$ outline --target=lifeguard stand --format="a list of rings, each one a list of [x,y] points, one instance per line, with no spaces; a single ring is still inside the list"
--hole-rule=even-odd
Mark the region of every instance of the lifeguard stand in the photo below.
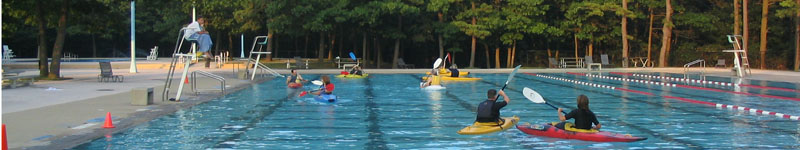
[[[746,75],[751,75],[751,71],[748,58],[747,56],[747,52],[746,48],[742,47],[741,44],[740,40],[742,36],[740,35],[727,35],[728,40],[732,45],[734,49],[732,50],[723,50],[723,52],[729,52],[734,53],[734,64],[733,68],[736,72],[737,77],[743,77]]]

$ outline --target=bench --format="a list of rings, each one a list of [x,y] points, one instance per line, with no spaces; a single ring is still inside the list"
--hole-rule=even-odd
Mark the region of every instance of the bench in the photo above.
[[[4,83],[4,87],[8,86],[10,88],[15,88],[21,86],[23,86],[32,85],[34,81],[35,82],[38,75],[30,75],[26,76],[5,76],[3,77]],[[5,85],[5,83],[8,83],[8,85]]]

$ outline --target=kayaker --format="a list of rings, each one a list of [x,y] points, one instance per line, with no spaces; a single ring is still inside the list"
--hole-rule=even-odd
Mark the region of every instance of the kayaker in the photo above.
[[[500,119],[500,110],[508,104],[510,100],[503,90],[497,91],[493,89],[489,89],[487,93],[488,99],[480,103],[478,107],[477,113],[476,122],[480,122],[484,123],[489,122],[496,122],[499,124],[503,124],[504,120]],[[496,102],[496,99],[498,94],[503,97],[504,101]]]
[[[453,64],[449,67],[448,72],[452,73],[451,74],[451,77],[459,77],[459,71],[456,64]]]
[[[326,75],[321,76],[321,77],[323,84],[320,88],[321,89],[313,93],[315,95],[319,95],[325,93],[323,94],[331,95],[335,88],[334,84],[330,82],[330,77]]]
[[[361,76],[363,75],[363,71],[362,71],[360,66],[356,65],[350,70],[349,74],[352,74]]]
[[[287,84],[292,83],[299,83],[307,81],[308,80],[304,80],[300,74],[299,75],[295,69],[292,69],[291,71],[292,75],[288,77],[287,78],[286,84],[287,82]]]
[[[420,88],[424,88],[433,85],[441,85],[440,81],[439,73],[434,69],[433,71],[432,69],[432,74],[428,76],[426,80],[421,84],[420,83]]]
[[[596,126],[593,128],[598,130],[601,128],[601,124],[598,121],[595,115],[589,108],[589,101],[588,97],[584,95],[577,96],[577,103],[578,109],[573,110],[565,116],[562,113],[563,109],[561,108],[558,109],[558,115],[561,122],[556,125],[557,128],[564,129],[565,123],[566,125],[566,120],[574,118],[575,120],[574,124],[574,128],[581,129],[592,129],[592,123]]]

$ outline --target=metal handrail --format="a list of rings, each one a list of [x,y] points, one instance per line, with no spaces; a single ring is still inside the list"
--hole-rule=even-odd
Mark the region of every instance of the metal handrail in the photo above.
[[[191,81],[192,87],[192,91],[196,93],[194,94],[197,95],[199,90],[197,88],[196,79],[196,75],[199,74],[207,77],[213,79],[220,81],[220,84],[221,94],[224,94],[225,92],[225,78],[218,75],[213,74],[209,72],[203,71],[197,70],[199,71],[193,71],[192,74]]]
[[[688,76],[689,68],[693,65],[700,63],[701,63],[702,70],[701,71],[701,75],[704,75],[705,69],[705,61],[703,59],[699,59],[694,61],[693,61],[684,65],[684,78],[688,78]]]

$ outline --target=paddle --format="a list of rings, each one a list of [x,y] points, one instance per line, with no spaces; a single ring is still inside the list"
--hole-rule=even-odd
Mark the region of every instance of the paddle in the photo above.
[[[352,52],[350,52],[349,55],[352,60],[357,61],[357,59],[354,53]]]
[[[504,85],[501,89],[501,91],[505,89],[507,86],[512,80],[518,70],[521,66],[522,65],[518,65],[518,67],[517,65],[513,71],[512,71]],[[500,95],[498,94],[495,99],[499,98]]]
[[[523,94],[526,98],[534,103],[542,103],[546,104],[551,107],[557,110],[558,108],[546,102],[541,95],[537,92],[527,87],[524,87],[523,92]],[[567,113],[563,112],[561,112],[565,114]]]
[[[436,58],[438,59],[434,62],[433,66],[433,70],[435,70],[436,67],[440,65],[441,65],[442,61],[442,59],[440,58]],[[435,73],[436,72],[431,72],[431,74],[429,78],[432,78]],[[424,85],[426,81],[424,80],[422,80],[421,86],[423,83]],[[438,71],[437,69],[436,71]]]
[[[298,97],[302,97],[305,96],[308,92],[312,92],[317,91],[322,89],[318,89],[316,90],[308,91],[304,91],[299,94]],[[320,87],[323,83],[322,81],[318,80],[313,80],[312,82],[311,80],[312,84],[316,85],[320,85]]]

